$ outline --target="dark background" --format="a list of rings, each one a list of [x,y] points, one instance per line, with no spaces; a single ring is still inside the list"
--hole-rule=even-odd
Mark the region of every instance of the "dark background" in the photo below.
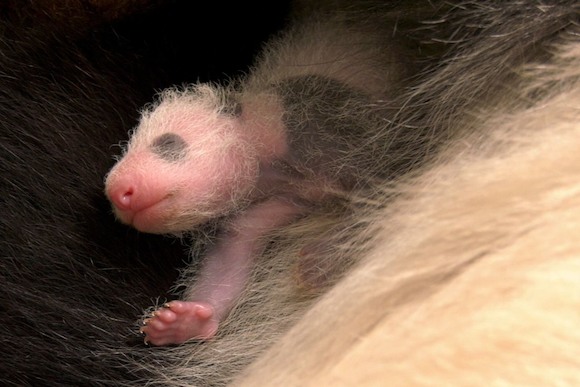
[[[187,247],[178,240],[138,233],[115,221],[103,192],[103,178],[121,149],[113,144],[127,139],[127,133],[136,123],[139,107],[153,99],[156,92],[171,85],[200,81],[221,81],[246,71],[262,42],[284,25],[288,12],[287,2],[275,2],[265,5],[238,2],[144,1],[147,5],[108,12],[107,8],[89,7],[82,1],[61,2],[57,7],[50,1],[6,1],[0,7],[0,345],[3,353],[0,363],[0,385],[45,386],[116,385],[149,377],[146,372],[128,372],[122,364],[142,361],[145,351],[134,326],[142,311],[160,297],[161,301],[170,296],[169,288],[188,259]]]

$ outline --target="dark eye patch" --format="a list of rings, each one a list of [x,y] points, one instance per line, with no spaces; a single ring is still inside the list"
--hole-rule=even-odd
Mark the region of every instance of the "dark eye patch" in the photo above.
[[[183,138],[178,135],[174,133],[166,133],[156,138],[151,145],[151,150],[161,158],[167,161],[177,161],[185,157],[187,153],[187,144]]]

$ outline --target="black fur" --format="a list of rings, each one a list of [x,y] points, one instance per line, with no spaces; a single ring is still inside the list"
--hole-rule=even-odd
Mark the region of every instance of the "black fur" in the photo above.
[[[150,13],[99,26],[78,37],[56,32],[49,27],[2,16],[0,20],[0,324],[0,341],[4,355],[0,364],[0,384],[17,386],[38,385],[48,386],[115,385],[150,377],[145,372],[124,369],[127,362],[142,361],[151,349],[145,347],[135,325],[144,308],[159,294],[166,294],[187,257],[186,248],[172,239],[138,233],[116,222],[103,192],[103,179],[121,150],[116,145],[136,123],[139,109],[161,88],[177,83],[213,78],[244,69],[261,39],[281,22],[284,8],[261,30],[225,40],[209,39],[201,33],[207,26],[192,27],[186,20],[196,13],[220,19],[218,4],[204,7],[185,1],[172,3]],[[200,56],[216,55],[207,59],[191,58],[190,50],[196,45]],[[235,25],[235,12],[225,18]],[[222,49],[216,54],[212,47],[220,45]]]

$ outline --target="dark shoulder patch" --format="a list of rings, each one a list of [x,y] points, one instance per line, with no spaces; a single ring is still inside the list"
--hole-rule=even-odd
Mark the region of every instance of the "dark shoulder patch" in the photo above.
[[[310,132],[325,133],[333,135],[347,135],[358,134],[356,121],[344,112],[351,112],[359,106],[369,103],[369,96],[336,79],[314,74],[288,78],[276,85],[283,101],[285,112],[284,121],[289,131],[299,135]]]
[[[288,134],[289,149],[288,162],[300,171],[310,171],[313,176],[326,176],[331,180],[340,181],[346,186],[352,185],[351,180],[356,180],[356,175],[363,160],[352,160],[349,156],[354,155],[368,137],[369,128],[374,128],[367,121],[371,118],[367,107],[371,97],[339,80],[314,74],[288,78],[274,85],[281,97],[284,110],[283,121]]]

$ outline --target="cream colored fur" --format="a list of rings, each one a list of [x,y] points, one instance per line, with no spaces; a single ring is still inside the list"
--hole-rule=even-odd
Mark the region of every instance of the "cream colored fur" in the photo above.
[[[288,333],[245,372],[236,385],[257,386],[579,386],[580,379],[580,43],[571,42],[554,62],[520,70],[528,72],[524,88],[505,100],[506,109],[482,109],[479,114],[483,124],[471,135],[458,139],[439,163],[414,180],[400,187],[402,197],[377,218],[383,228],[381,240],[354,271],[318,302]],[[530,95],[544,95],[531,105]]]
[[[451,4],[447,18],[433,18],[429,28],[450,52],[440,52],[435,66],[405,87],[406,77],[396,82],[395,118],[363,121],[370,126],[369,150],[389,149],[362,173],[371,176],[397,157],[418,157],[410,178],[397,182],[390,180],[376,188],[379,193],[364,191],[351,212],[325,208],[275,233],[266,253],[258,259],[251,281],[214,339],[204,342],[189,341],[178,347],[154,348],[134,367],[148,369],[156,376],[137,385],[182,386],[233,385],[260,386],[580,386],[580,134],[580,35],[574,25],[578,11],[564,0],[546,5],[529,0],[498,4],[492,1]],[[329,37],[316,26],[305,25],[306,36],[299,29],[272,42],[251,75],[245,93],[271,78],[293,75],[292,59],[303,60],[300,55],[282,55],[279,63],[274,48],[305,50]],[[302,251],[314,245],[313,263],[338,274],[310,289],[304,276]],[[364,88],[366,77],[356,78],[357,60],[326,75],[340,78],[343,69],[350,70],[344,76]],[[380,148],[401,135],[411,150],[397,155],[398,147]],[[388,89],[396,70],[380,81],[373,93]],[[345,165],[366,153],[366,149],[345,156]],[[353,42],[361,42],[361,35],[355,33]],[[399,26],[387,18],[394,32]],[[345,52],[353,52],[345,38]],[[347,107],[342,118],[353,114]],[[366,116],[356,110],[356,120]]]

